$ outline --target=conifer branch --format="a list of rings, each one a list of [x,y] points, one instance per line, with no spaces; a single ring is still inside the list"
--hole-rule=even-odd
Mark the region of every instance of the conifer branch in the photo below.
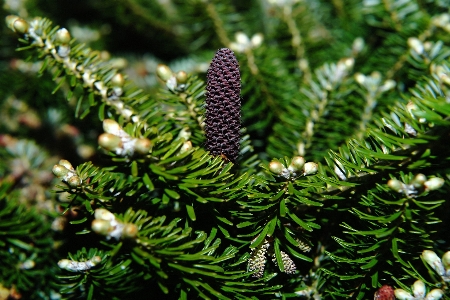
[[[308,117],[305,121],[304,130],[301,135],[302,139],[297,144],[297,153],[302,156],[306,155],[306,151],[313,145],[314,129],[317,122],[330,110],[326,107],[330,104],[330,99],[339,99],[339,89],[341,85],[344,85],[349,73],[353,67],[354,62],[354,58],[346,58],[348,59],[343,59],[336,64],[330,65],[326,65],[319,69],[316,74],[318,82],[310,81],[309,84],[310,91],[305,90],[304,93],[310,98],[311,104],[311,109],[308,113]],[[336,94],[333,93],[337,90]]]
[[[206,10],[209,16],[213,22],[216,33],[220,41],[223,46],[229,47],[229,46],[231,42],[223,25],[223,23],[214,5],[211,1],[207,0],[205,4],[206,4]]]
[[[126,46],[137,41],[111,33],[106,44],[98,39],[95,48],[108,48],[119,39],[126,58],[156,70],[145,70],[166,86],[158,92],[149,84],[148,95],[128,87],[135,73],[132,69],[127,80],[110,62],[98,58],[98,52],[74,43],[77,30],[54,29],[46,18],[29,21],[13,16],[7,18],[8,26],[20,36],[20,42],[35,53],[34,57],[54,78],[32,78],[16,58],[7,35],[2,36],[2,52],[10,61],[0,74],[0,110],[11,115],[0,119],[0,232],[0,260],[6,267],[0,269],[0,294],[31,299],[47,297],[96,299],[113,298],[128,299],[150,294],[155,298],[208,299],[314,298],[443,299],[449,295],[450,257],[447,232],[450,153],[445,141],[450,131],[450,66],[450,17],[442,2],[392,1],[313,2],[298,4],[295,0],[242,3],[228,0],[224,3],[205,1],[160,3],[151,0],[144,6],[157,8],[149,20],[139,17],[126,27],[134,38],[146,24],[170,26],[158,40],[165,41],[161,49],[172,50],[174,29],[177,41],[184,41],[182,54],[167,65],[183,66],[175,73],[168,66],[142,59]],[[52,83],[67,90],[67,97],[82,96],[77,107],[73,130],[81,133],[71,140],[81,148],[85,142],[100,146],[96,155],[81,156],[82,151],[67,151],[50,137],[60,134],[62,125],[73,121],[59,116],[71,116],[71,108],[50,99]],[[219,50],[206,73],[207,85],[187,70],[206,70],[212,48],[219,44],[230,47]],[[114,31],[123,21],[118,10],[107,20],[98,13],[95,21],[109,23]],[[46,117],[34,123],[26,118],[31,111]],[[48,15],[60,3],[49,4]],[[231,49],[239,55],[241,70]],[[35,13],[35,8],[29,6],[24,12]],[[98,118],[103,121],[103,131],[98,128]],[[56,183],[56,194],[47,191]],[[96,109],[100,117],[88,115]],[[8,2],[3,9],[14,11]],[[241,128],[241,115],[247,128]],[[307,68],[312,78],[302,73]]]
[[[303,81],[308,82],[311,78],[310,70],[307,57],[305,57],[305,51],[301,33],[298,27],[294,18],[293,11],[293,7],[288,5],[283,7],[282,18],[286,23],[288,27],[290,33],[292,37],[292,46],[295,51],[296,57],[301,70],[303,73]]]
[[[112,107],[127,120],[129,119],[135,122],[139,122],[139,117],[132,107],[124,101],[127,97],[123,96],[123,89],[124,79],[122,75],[114,70],[107,64],[101,61],[96,53],[79,44],[75,46],[71,45],[72,43],[70,33],[65,29],[51,28],[51,21],[44,19],[35,19],[29,23],[26,21],[16,16],[9,16],[7,22],[9,27],[19,33],[25,35],[26,40],[23,40],[29,45],[23,49],[31,47],[37,48],[46,59],[43,69],[51,66],[56,63],[71,77],[71,86],[77,85],[76,81],[79,81],[85,91],[94,97],[98,97],[106,104]],[[58,88],[64,83],[65,79],[63,76],[58,83]],[[77,107],[81,107],[82,97],[78,102]],[[146,97],[138,99],[139,102],[145,101]],[[19,23],[24,28],[17,28]],[[59,77],[60,73],[54,76],[55,79]],[[138,96],[140,92],[138,92],[133,95]],[[83,115],[90,110],[86,109]]]

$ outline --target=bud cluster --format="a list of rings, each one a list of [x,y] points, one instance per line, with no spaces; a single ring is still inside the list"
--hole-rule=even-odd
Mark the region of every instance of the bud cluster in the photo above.
[[[117,219],[114,214],[107,210],[103,208],[96,209],[94,214],[95,218],[91,225],[92,230],[97,233],[105,236],[108,240],[112,238],[117,240],[122,239],[132,239],[136,237],[138,232],[138,228],[135,224],[129,223],[124,223]]]
[[[410,37],[409,39],[408,37],[407,43],[413,53],[421,55],[424,51],[425,49],[424,45],[422,41],[415,37]]]
[[[122,129],[122,127],[115,121],[111,119],[105,119],[103,122],[103,128],[105,132],[99,136],[98,141],[99,145],[103,148],[109,151],[115,152],[118,156],[132,156],[135,152],[142,155],[146,155],[151,149],[152,144],[150,140],[146,138],[136,138],[132,137]]]
[[[412,295],[406,291],[402,289],[395,289],[394,293],[396,298],[402,300],[436,300],[441,299],[444,293],[441,289],[435,289],[431,290],[427,295],[426,291],[426,287],[422,280],[418,280],[414,282],[412,289]]]
[[[422,258],[441,276],[444,281],[450,283],[450,251],[448,251],[442,256],[441,260],[434,251],[428,250],[424,250],[422,253]]]
[[[412,57],[419,61],[423,61],[424,64],[429,64],[429,68],[431,73],[435,79],[437,79],[442,83],[446,85],[445,90],[447,90],[450,85],[450,74],[448,66],[445,64],[436,64],[434,57],[437,53],[436,49],[442,48],[442,42],[440,41],[436,42],[432,41],[422,41],[421,39],[414,37],[409,37],[407,43],[410,48],[410,52]],[[433,18],[432,22],[436,27],[440,27],[450,33],[450,20],[449,22],[450,14],[443,14]],[[448,97],[448,90],[446,93]]]
[[[82,181],[69,161],[63,159],[59,161],[59,164],[54,165],[52,169],[53,174],[63,181],[67,183],[70,187],[75,188],[81,185]]]
[[[294,156],[291,161],[289,166],[286,168],[284,164],[276,160],[271,161],[269,164],[269,170],[279,176],[289,179],[295,178],[301,176],[313,175],[313,174],[317,173],[318,169],[318,164],[311,162],[305,162],[305,159],[301,156]]]
[[[356,82],[363,87],[369,92],[369,95],[373,96],[381,94],[392,89],[396,86],[396,81],[389,79],[385,81],[382,81],[381,74],[375,71],[370,74],[372,75],[365,75],[361,73],[356,73],[355,78]]]
[[[437,15],[432,18],[432,20],[431,20],[434,26],[441,28],[448,32],[450,32],[450,14],[448,13],[442,13],[444,14]]]
[[[70,44],[71,38],[70,34],[68,30],[64,28],[60,28],[55,34],[55,44],[57,45],[56,50],[57,48],[57,53],[61,58],[65,58],[69,56],[70,52]]]
[[[120,98],[123,93],[122,87],[124,83],[124,79],[122,74],[118,73],[114,75],[102,76],[99,75],[102,64],[98,63],[85,64],[91,59],[84,59],[89,55],[89,51],[80,55],[71,55],[72,51],[70,46],[71,36],[68,30],[64,28],[57,30],[54,35],[48,35],[43,28],[46,20],[41,19],[35,19],[30,22],[25,21],[17,16],[11,15],[6,17],[6,22],[9,28],[17,33],[25,35],[28,38],[33,40],[33,45],[41,48],[44,53],[52,56],[55,61],[63,65],[67,72],[72,74],[83,81],[83,86],[96,92],[96,94],[100,95],[105,103],[113,107],[126,119],[131,119],[135,122],[139,122],[139,118]]]
[[[8,15],[5,20],[7,24],[8,28],[9,28],[15,32],[20,34],[24,34],[28,33],[30,27],[28,22],[21,18],[15,15]]]
[[[92,258],[87,261],[75,261],[67,259],[62,259],[58,262],[58,266],[62,269],[73,272],[81,272],[90,270],[93,267],[99,264],[102,260],[100,256],[93,256]]]
[[[417,60],[429,65],[431,73],[437,75],[437,79],[443,83],[448,86],[450,85],[450,78],[447,65],[436,65],[432,56],[436,55],[436,49],[442,47],[442,42],[423,41],[418,38],[414,37],[410,37],[407,42],[410,49],[411,56]],[[447,32],[450,28],[450,23],[448,23],[449,14],[443,14],[447,17],[436,18],[434,19],[439,20],[438,24],[446,19],[447,24],[442,28],[446,27]]]
[[[447,86],[450,85],[450,71],[448,67],[448,66],[440,64],[431,63],[430,67],[430,71],[432,74],[436,74],[437,78],[439,78],[441,82],[445,83]]]
[[[159,64],[157,67],[156,72],[157,76],[164,82],[169,89],[171,91],[176,93],[177,92],[184,91],[186,87],[186,83],[188,79],[188,74],[184,71],[180,71],[176,73],[173,72],[168,66],[163,64]]]
[[[429,191],[436,190],[442,187],[445,182],[443,178],[435,177],[429,179],[423,174],[418,173],[408,184],[399,181],[401,180],[393,179],[389,180],[387,184],[389,188],[399,193],[403,193],[409,198],[415,197],[421,193],[425,191]]]
[[[244,33],[242,32],[237,32],[235,35],[235,42],[231,42],[230,45],[230,49],[237,52],[242,53],[247,51],[258,47],[262,44],[263,40],[263,35],[260,33],[254,34],[251,39]]]

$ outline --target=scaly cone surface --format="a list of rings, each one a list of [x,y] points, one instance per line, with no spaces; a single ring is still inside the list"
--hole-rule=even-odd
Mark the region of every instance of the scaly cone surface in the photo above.
[[[233,51],[227,48],[222,48],[217,51],[212,61],[207,73],[206,102],[206,125],[205,129],[206,133],[206,149],[213,155],[224,155],[229,161],[234,162],[237,160],[239,154],[241,117],[241,102],[240,98],[241,84],[240,78],[239,65]]]

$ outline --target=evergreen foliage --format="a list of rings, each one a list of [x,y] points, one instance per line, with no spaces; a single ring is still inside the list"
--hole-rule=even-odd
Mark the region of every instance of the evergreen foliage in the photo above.
[[[0,299],[254,299],[444,299],[450,297],[450,197],[450,152],[447,142],[450,131],[450,17],[447,0],[374,0],[368,1],[251,0],[132,1],[76,3],[7,0],[1,11],[6,21],[1,33],[0,118]],[[228,72],[220,68],[220,55],[232,66]],[[223,145],[233,149],[225,153],[216,147]],[[210,120],[210,116],[221,122],[219,128]],[[241,71],[236,69],[234,51]]]

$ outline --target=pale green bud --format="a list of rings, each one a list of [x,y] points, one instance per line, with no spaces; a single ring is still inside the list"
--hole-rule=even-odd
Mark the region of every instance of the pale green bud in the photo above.
[[[70,42],[71,38],[69,31],[65,28],[61,28],[56,32],[55,37],[56,42],[62,44],[67,44]]]
[[[440,262],[440,259],[434,251],[429,250],[425,250],[422,252],[422,256],[427,263],[431,265],[433,265],[437,262]]]
[[[143,155],[148,154],[152,146],[152,144],[150,140],[146,138],[136,139],[135,145],[134,147],[136,152]]]
[[[96,219],[103,220],[110,222],[110,221],[115,220],[115,215],[106,209],[102,208],[98,208],[97,210],[96,208],[94,215]]]
[[[393,80],[386,80],[380,88],[380,91],[385,92],[392,89],[396,86],[396,82]]]
[[[423,53],[424,49],[423,43],[417,38],[415,37],[409,37],[407,41],[409,47],[413,49],[416,53],[421,54]]]
[[[443,275],[445,272],[444,267],[441,260],[434,251],[429,250],[425,250],[422,252],[422,256],[423,258],[438,274]]]
[[[193,146],[192,145],[191,141],[187,141],[185,142],[184,142],[180,149],[180,154],[182,154],[191,150]]]
[[[182,138],[187,141],[191,136],[191,132],[189,128],[187,127],[184,128],[179,132],[178,137],[181,138]]]
[[[436,300],[441,299],[444,294],[444,292],[440,289],[432,289],[427,295],[425,299],[428,300]]]
[[[21,267],[19,268],[27,270],[34,268],[36,264],[34,260],[27,260],[19,266]]]
[[[255,48],[259,47],[263,42],[264,38],[263,34],[259,33],[252,35],[251,41],[252,47]]]
[[[98,144],[103,148],[109,151],[114,151],[118,149],[122,148],[122,140],[118,136],[108,133],[104,133],[99,136],[98,140]]]
[[[65,167],[69,170],[74,171],[74,169],[70,162],[67,160],[61,159],[59,162],[59,164]]]
[[[176,79],[178,83],[183,84],[187,82],[188,76],[186,72],[184,71],[180,71],[176,73]]]
[[[111,80],[111,84],[115,87],[122,87],[124,84],[125,80],[122,74],[118,73],[116,74],[115,74]]]
[[[280,175],[285,167],[280,162],[276,161],[271,161],[269,164],[269,170],[274,173]]]
[[[444,267],[447,271],[450,270],[450,251],[445,252],[442,258],[442,262]]]
[[[348,58],[344,58],[340,59],[337,65],[338,69],[342,70],[343,71],[347,71],[353,68],[355,62],[353,57],[346,57]]]
[[[416,188],[421,188],[424,184],[427,179],[425,175],[420,173],[418,174],[417,174],[411,182],[412,185]]]
[[[8,15],[5,19],[5,21],[7,25],[7,27],[14,31],[14,23],[18,18],[19,20],[19,17],[15,15]]]
[[[355,39],[352,45],[352,51],[356,54],[360,53],[364,48],[365,44],[363,38],[359,37]]]
[[[20,18],[19,18],[15,20],[13,24],[13,29],[14,27],[15,32],[17,32],[21,34],[24,34],[28,32],[29,26],[28,22]]]
[[[414,282],[412,290],[413,290],[414,297],[418,298],[422,298],[425,296],[426,292],[426,287],[422,280],[418,280]]]
[[[395,289],[394,293],[396,298],[400,300],[413,300],[414,298],[413,296],[404,290],[402,289]]]
[[[75,175],[73,176],[68,179],[67,180],[68,185],[73,188],[75,188],[79,186],[80,186],[82,181],[81,180],[78,176]]]
[[[356,73],[355,76],[356,83],[357,81],[360,85],[364,85],[366,80],[366,76],[364,74],[360,73]]]
[[[129,238],[131,239],[136,237],[138,232],[138,227],[134,224],[124,224],[123,232],[122,233],[122,237],[125,238]]]
[[[163,81],[165,82],[170,79],[173,75],[173,73],[171,69],[166,65],[162,64],[158,64],[156,71],[157,76]]]
[[[93,265],[95,265],[101,262],[101,260],[102,260],[100,256],[95,256],[90,259],[90,260]]]
[[[236,40],[238,44],[244,45],[248,45],[250,42],[250,40],[246,34],[242,32],[237,32],[235,35]]]
[[[66,259],[62,259],[58,261],[58,265],[61,269],[65,269],[71,264],[71,260]]]
[[[91,225],[91,229],[98,234],[105,235],[105,236],[109,234],[114,228],[111,225],[109,221],[104,220],[94,219]]]
[[[426,190],[436,190],[442,187],[445,181],[444,180],[444,179],[438,177],[434,177],[426,181],[424,184]]]
[[[104,119],[102,124],[103,126],[103,130],[107,133],[115,135],[119,135],[121,130],[122,130],[120,126],[115,120],[109,119]]]
[[[64,177],[70,172],[67,168],[61,165],[57,164],[58,165],[54,165],[52,169],[53,174],[59,178]]]
[[[317,164],[313,162],[306,162],[303,168],[304,172],[304,175],[311,175],[317,173],[318,169],[318,164]]]
[[[294,156],[291,161],[289,168],[293,170],[295,172],[300,170],[304,167],[305,163],[305,159],[301,156]]]
[[[401,192],[403,190],[404,184],[400,181],[396,179],[392,179],[387,182],[388,187],[397,192]]]

